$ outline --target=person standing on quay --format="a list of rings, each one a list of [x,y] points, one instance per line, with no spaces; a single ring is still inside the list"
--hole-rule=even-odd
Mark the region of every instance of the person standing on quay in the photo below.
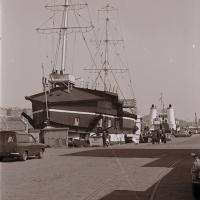
[[[107,136],[106,131],[103,131],[102,137],[103,143],[104,148],[106,145],[106,140]]]

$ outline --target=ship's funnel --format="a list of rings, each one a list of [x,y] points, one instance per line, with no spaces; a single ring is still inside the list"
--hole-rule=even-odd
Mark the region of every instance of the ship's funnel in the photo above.
[[[176,130],[176,124],[175,119],[174,110],[171,104],[169,104],[169,107],[167,109],[167,116],[168,120],[169,128],[172,129]]]
[[[151,128],[152,124],[153,126],[154,120],[157,116],[157,110],[154,104],[152,104],[150,111],[150,118],[149,125]]]

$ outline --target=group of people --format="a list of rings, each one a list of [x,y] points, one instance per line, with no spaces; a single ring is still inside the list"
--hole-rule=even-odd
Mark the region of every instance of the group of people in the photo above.
[[[159,143],[166,143],[167,141],[166,133],[163,131],[165,130],[159,129],[155,130],[152,132],[152,144]]]
[[[109,131],[104,130],[102,134],[103,146],[105,147],[110,145],[110,136],[108,132]]]

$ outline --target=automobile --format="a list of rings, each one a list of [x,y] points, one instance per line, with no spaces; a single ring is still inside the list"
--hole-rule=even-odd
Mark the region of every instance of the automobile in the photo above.
[[[68,146],[71,147],[88,147],[89,145],[89,139],[87,138],[73,137],[75,138],[68,138]]]
[[[140,143],[147,143],[152,140],[152,135],[151,131],[149,131],[141,133],[140,138]]]
[[[133,137],[129,136],[126,134],[125,133],[124,140],[125,138],[125,143],[133,143]]]
[[[35,138],[30,134],[24,132],[8,131],[0,131],[0,158],[1,160],[5,158],[16,158],[20,160],[25,161],[30,157],[35,157],[42,158],[45,150],[45,145],[37,142]]]
[[[191,137],[192,136],[192,132],[187,130],[182,130],[182,131],[175,133],[174,134],[175,137]]]
[[[89,138],[89,145],[92,147],[102,147],[103,146],[103,142],[102,133],[90,133]]]
[[[193,195],[195,199],[200,199],[200,154],[196,153],[192,153],[191,155],[194,159],[191,170],[192,181],[192,185]]]

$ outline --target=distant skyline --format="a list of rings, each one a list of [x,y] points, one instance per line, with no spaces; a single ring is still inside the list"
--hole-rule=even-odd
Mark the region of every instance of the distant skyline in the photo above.
[[[137,100],[138,109],[141,116],[148,114],[152,103],[160,107],[160,94],[163,93],[165,105],[173,104],[176,117],[185,120],[194,121],[195,111],[200,119],[200,0],[110,0],[109,3],[118,8],[123,37],[125,41],[126,50],[130,71],[132,78],[135,96]],[[48,2],[52,2],[55,0],[4,0],[1,7],[2,23],[2,56],[0,57],[1,63],[1,106],[8,107],[12,106],[27,107],[31,107],[31,104],[23,97],[38,93],[42,91],[41,76],[42,78],[41,64],[46,62],[45,52],[49,51],[49,45],[45,44],[46,36],[40,35],[35,31],[51,14],[43,8]],[[96,24],[97,14],[97,10],[106,5],[107,1],[101,0],[88,0],[88,2],[94,24]],[[84,65],[89,61],[81,54],[80,59]],[[82,69],[76,69],[76,74],[83,74]]]

